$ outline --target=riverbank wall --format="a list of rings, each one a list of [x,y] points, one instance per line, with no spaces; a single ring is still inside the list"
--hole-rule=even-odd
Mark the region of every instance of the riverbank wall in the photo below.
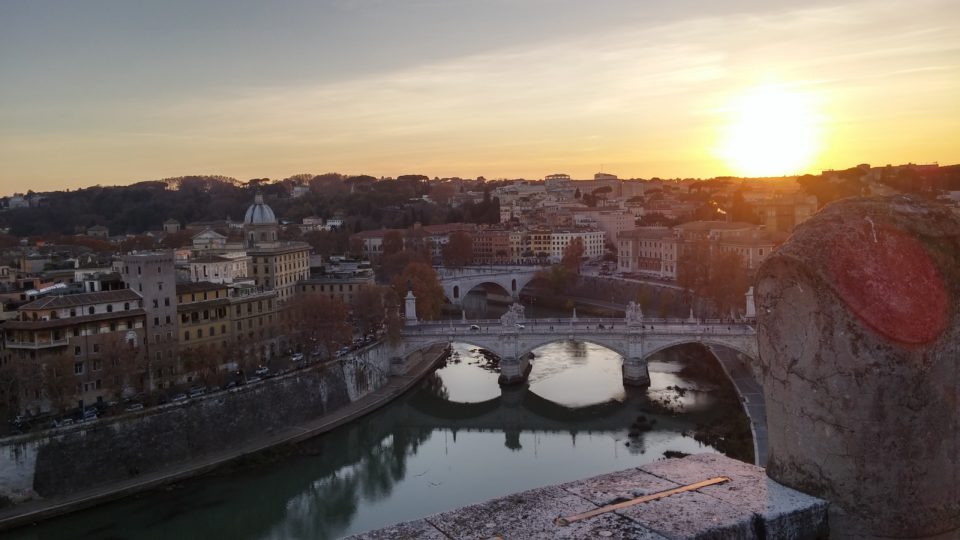
[[[77,425],[0,439],[0,499],[6,507],[0,511],[0,529],[17,524],[21,508],[28,513],[43,509],[47,502],[66,507],[55,514],[76,509],[76,504],[62,501],[87,492],[90,498],[106,500],[200,473],[242,456],[319,434],[378,408],[411,388],[443,355],[423,355],[410,361],[410,373],[403,362],[399,367],[392,348],[379,343],[336,362],[314,366],[260,382],[174,404]],[[82,501],[87,506],[98,501]]]

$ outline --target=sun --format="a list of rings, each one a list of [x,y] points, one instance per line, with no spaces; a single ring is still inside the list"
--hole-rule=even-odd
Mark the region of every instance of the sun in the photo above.
[[[718,152],[736,174],[755,177],[788,175],[802,172],[812,164],[819,150],[818,116],[811,96],[779,86],[765,85],[754,89],[736,99],[729,109],[731,118],[723,134]]]

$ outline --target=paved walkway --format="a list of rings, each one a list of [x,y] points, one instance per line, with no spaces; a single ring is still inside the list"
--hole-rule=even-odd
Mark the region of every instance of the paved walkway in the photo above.
[[[437,347],[424,354],[417,364],[410,366],[407,374],[391,377],[386,385],[347,405],[309,422],[260,436],[216,454],[211,454],[170,467],[123,481],[101,486],[65,497],[28,502],[0,511],[0,531],[24,525],[86,508],[207,472],[231,461],[275,447],[301,442],[327,432],[380,408],[406,392],[435,367],[441,357],[442,347]]]
[[[708,346],[734,384],[737,391],[741,398],[745,410],[751,422],[751,427],[753,434],[755,453],[755,464],[759,466],[766,466],[768,455],[768,442],[765,401],[762,387],[756,380],[750,367],[743,362],[735,351]]]

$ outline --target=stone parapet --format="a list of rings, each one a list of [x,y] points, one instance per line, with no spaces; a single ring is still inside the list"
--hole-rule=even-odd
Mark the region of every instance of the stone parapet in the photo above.
[[[768,475],[779,482],[831,502],[831,535],[842,538],[956,538],[960,528],[960,409],[960,220],[944,207],[905,196],[838,200],[797,228],[792,237],[763,263],[757,275],[758,342],[769,429]]]
[[[825,538],[827,534],[827,503],[778,484],[766,476],[763,469],[715,454],[702,454],[680,459],[663,460],[640,467],[559,485],[539,488],[350,537],[355,540],[398,538],[442,539],[484,539],[489,538],[558,539],[569,538],[672,539],[701,538],[724,539],[806,539]],[[720,476],[728,477],[731,481],[610,512],[562,526],[556,518],[585,512],[628,499],[676,488]]]

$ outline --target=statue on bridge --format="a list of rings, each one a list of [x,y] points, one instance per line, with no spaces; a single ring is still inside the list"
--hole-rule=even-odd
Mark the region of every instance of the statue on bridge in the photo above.
[[[510,306],[505,314],[500,317],[501,324],[506,327],[513,327],[526,319],[524,314],[525,308],[520,304],[515,303]]]
[[[632,301],[627,304],[625,311],[625,318],[628,326],[634,326],[642,323],[643,317],[641,306],[635,302]]]

